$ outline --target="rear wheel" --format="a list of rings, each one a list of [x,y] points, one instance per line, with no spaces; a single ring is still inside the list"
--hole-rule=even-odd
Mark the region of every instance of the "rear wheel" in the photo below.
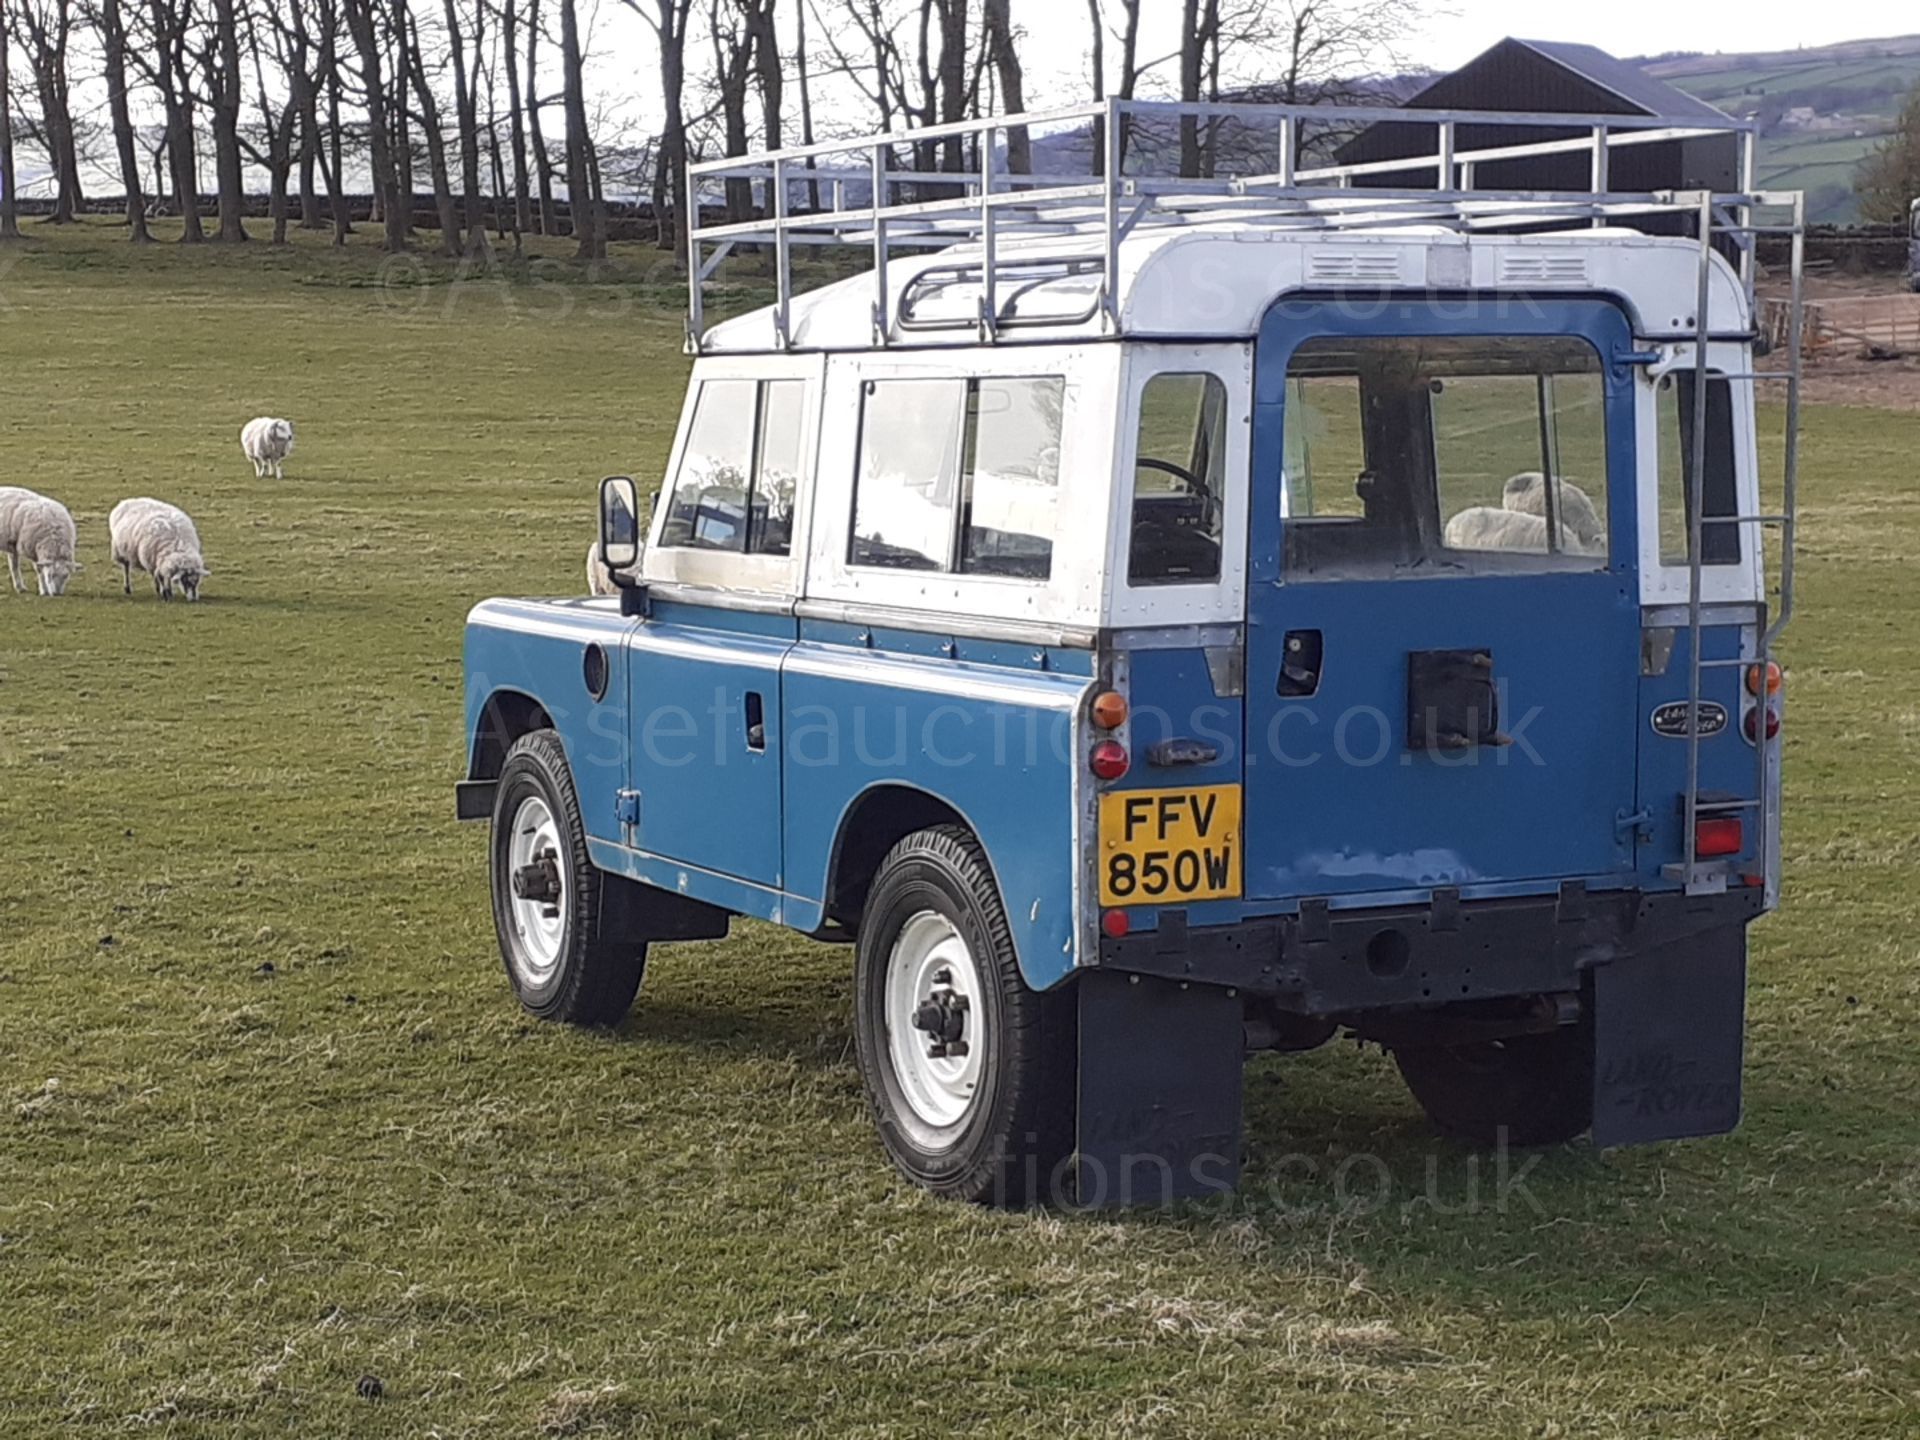
[[[1034,1203],[1049,1195],[1054,1170],[1070,1149],[1072,1112],[1072,995],[1033,992],[1020,975],[1004,909],[979,842],[963,828],[946,826],[915,833],[896,845],[880,866],[861,921],[856,962],[856,1033],[861,1072],[883,1144],[899,1170],[918,1185],[948,1198],[1008,1204]]]
[[[1393,1055],[1411,1092],[1440,1130],[1475,1147],[1498,1144],[1503,1129],[1507,1143],[1523,1146],[1551,1145],[1572,1139],[1591,1127],[1593,1077],[1591,1033],[1584,1025],[1567,1025],[1550,1032],[1457,1046],[1402,1046]]]
[[[491,841],[491,887],[497,936],[507,975],[522,1006],[540,1018],[591,1026],[617,1024],[630,1009],[645,970],[646,944],[610,942],[598,936],[603,878],[588,857],[578,803],[563,746],[553,730],[539,730],[522,737],[507,754],[496,792]]]

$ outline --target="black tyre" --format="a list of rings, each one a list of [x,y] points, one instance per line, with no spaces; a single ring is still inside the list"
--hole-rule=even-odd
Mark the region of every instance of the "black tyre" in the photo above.
[[[642,979],[646,957],[645,943],[614,943],[598,938],[602,877],[589,859],[578,803],[563,746],[553,730],[539,730],[520,738],[506,757],[495,798],[490,855],[492,902],[497,935],[508,977],[523,1008],[540,1018],[587,1026],[616,1025],[629,1011]]]
[[[1072,1142],[1073,995],[1029,990],[1020,975],[1005,912],[983,851],[969,831],[951,825],[918,832],[901,841],[886,857],[871,888],[859,930],[856,966],[856,1038],[861,1072],[883,1144],[898,1169],[913,1182],[943,1197],[1016,1206],[1048,1199]]]
[[[1538,1146],[1561,1143],[1585,1132],[1592,1124],[1593,1066],[1591,1032],[1583,1025],[1567,1025],[1551,1032],[1460,1046],[1400,1047],[1394,1058],[1412,1094],[1441,1131],[1472,1146],[1496,1145],[1504,1128],[1508,1144]]]

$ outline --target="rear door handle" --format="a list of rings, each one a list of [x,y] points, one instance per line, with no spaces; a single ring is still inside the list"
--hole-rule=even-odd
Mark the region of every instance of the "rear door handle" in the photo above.
[[[1289,698],[1306,698],[1316,694],[1320,683],[1324,649],[1323,634],[1318,630],[1292,630],[1284,635],[1280,672],[1276,684],[1277,694]]]

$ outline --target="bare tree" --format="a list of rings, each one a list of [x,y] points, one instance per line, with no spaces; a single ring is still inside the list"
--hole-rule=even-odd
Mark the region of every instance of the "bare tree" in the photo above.
[[[245,202],[243,162],[239,137],[243,91],[239,56],[238,23],[234,0],[213,0],[214,18],[211,32],[203,38],[201,62],[207,85],[215,147],[219,242],[240,243],[249,240],[243,221]]]
[[[1021,113],[1025,109],[1023,69],[1016,46],[1010,15],[1010,0],[985,0],[984,15],[987,54],[997,78],[1002,106],[1006,113]],[[1008,171],[1013,174],[1026,175],[1032,172],[1030,137],[1025,126],[1008,128],[1006,135]]]
[[[464,190],[465,250],[469,256],[484,257],[490,253],[481,192],[481,142],[477,119],[477,87],[479,58],[484,42],[486,7],[476,2],[473,9],[472,70],[471,82],[467,38],[454,0],[443,0],[448,54],[452,68],[459,133],[462,178]]]
[[[686,245],[681,213],[686,194],[687,126],[683,96],[685,85],[685,53],[692,0],[621,0],[655,30],[665,115],[654,173],[652,208],[657,223],[659,247],[684,254]],[[563,0],[570,12],[573,0]]]
[[[577,241],[577,258],[590,261],[606,258],[605,241],[598,211],[595,175],[597,165],[587,119],[583,75],[584,61],[575,0],[560,0],[566,131],[567,180],[574,235]],[[669,96],[669,111],[678,109],[678,96],[676,91]],[[679,0],[660,0],[663,6]]]
[[[375,192],[381,199],[385,248],[394,254],[406,250],[406,206],[400,195],[391,141],[390,119],[387,113],[387,91],[383,81],[380,36],[376,23],[384,17],[374,8],[376,0],[342,0],[341,7],[360,59],[363,100],[367,116],[369,153]]]
[[[539,196],[538,230],[543,235],[556,233],[552,159],[545,141],[541,116],[544,104],[539,88],[539,43],[542,31],[541,0],[529,0],[526,60],[526,109],[533,164]]]
[[[15,0],[11,7],[17,38],[23,46],[36,88],[41,112],[33,128],[55,174],[56,195],[52,223],[73,222],[83,204],[72,98],[72,79],[68,63],[74,26],[73,0]]]
[[[288,64],[282,35],[276,26],[272,35],[275,64],[289,80],[288,94],[279,102],[269,95],[260,19],[250,12],[246,16],[246,44],[254,76],[260,143],[242,132],[239,141],[255,162],[267,170],[269,178],[269,217],[274,245],[285,245],[288,240],[290,179],[295,161],[294,145],[301,128],[302,114],[298,91],[292,84],[292,67]]]
[[[344,84],[338,42],[341,21],[340,0],[317,0],[316,26],[320,37],[318,71],[327,101],[327,123],[322,163],[333,219],[333,244],[343,246],[352,230],[351,209],[344,187],[343,129],[341,114]],[[297,10],[299,0],[293,0]]]
[[[0,240],[17,240],[22,237],[18,225],[15,157],[11,113],[12,102],[9,75],[10,53],[7,17],[0,12]]]
[[[756,0],[708,0],[708,28],[713,51],[713,78],[722,122],[722,149],[727,156],[745,155],[748,145],[747,101],[754,60],[753,34],[743,23],[743,11]],[[730,223],[748,219],[752,212],[752,187],[748,179],[728,177],[725,183],[726,216]]]
[[[460,255],[460,227],[451,183],[442,122],[437,100],[426,70],[416,23],[408,11],[403,18],[409,29],[410,41],[407,50],[413,92],[418,109],[416,116],[427,143],[429,166],[436,210],[439,220],[442,253],[450,257]]]
[[[521,236],[533,230],[526,132],[524,117],[517,30],[519,11],[518,0],[502,0],[500,15],[501,23],[501,51],[505,66],[508,91],[509,146],[511,152],[513,172],[512,181],[515,233]],[[529,76],[529,91],[535,83],[534,77]]]
[[[128,39],[122,0],[102,0],[95,20],[99,32],[113,129],[125,198],[130,241],[140,244],[151,243],[140,171],[140,158],[128,102]]]
[[[147,16],[152,53],[138,44],[127,52],[161,94],[165,114],[166,132],[165,145],[174,198],[183,222],[182,244],[199,244],[206,238],[199,214],[198,167],[195,145],[194,101],[189,46],[192,17],[189,0],[148,0]]]

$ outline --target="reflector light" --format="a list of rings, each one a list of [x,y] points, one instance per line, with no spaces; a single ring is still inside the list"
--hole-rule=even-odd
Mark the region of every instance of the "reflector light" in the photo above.
[[[1735,817],[1698,818],[1696,825],[1695,853],[1698,858],[1725,857],[1739,854],[1743,847],[1742,821]]]
[[[1104,780],[1118,779],[1126,774],[1130,767],[1130,758],[1124,746],[1112,739],[1097,743],[1092,749],[1089,760],[1091,770],[1098,777]]]
[[[1746,737],[1750,743],[1757,739],[1760,728],[1760,716],[1765,715],[1765,735],[1768,740],[1772,740],[1778,735],[1781,724],[1778,713],[1768,707],[1756,707],[1745,714],[1743,725]]]
[[[1777,663],[1768,660],[1764,667],[1758,664],[1750,666],[1746,673],[1746,688],[1749,694],[1757,697],[1764,693],[1770,696],[1778,693],[1782,687],[1783,673]]]
[[[1096,725],[1106,729],[1115,729],[1125,723],[1129,714],[1128,702],[1124,696],[1115,691],[1105,691],[1094,698],[1091,708],[1091,718]]]
[[[1107,937],[1115,939],[1124,938],[1130,931],[1130,918],[1125,910],[1107,910],[1102,917],[1101,924],[1103,932]]]

